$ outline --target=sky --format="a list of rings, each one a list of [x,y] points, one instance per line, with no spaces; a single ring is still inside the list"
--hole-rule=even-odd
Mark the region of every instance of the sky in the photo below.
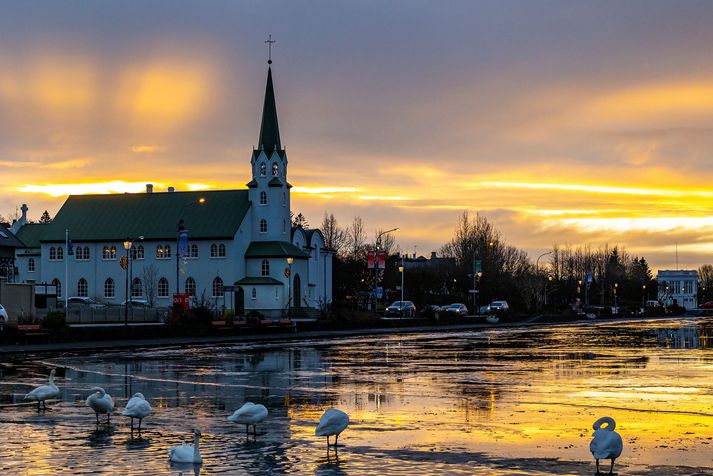
[[[0,1],[0,214],[9,216],[26,202],[35,220],[47,209],[53,216],[69,193],[139,193],[151,182],[157,191],[243,188],[250,179],[249,157],[258,137],[266,74],[267,34],[273,34],[273,72],[282,140],[288,152],[293,212],[305,214],[311,226],[319,226],[325,212],[334,214],[342,226],[361,216],[372,240],[376,229],[399,227],[396,237],[402,250],[427,255],[449,240],[462,211],[487,215],[508,243],[526,250],[533,259],[553,245],[620,245],[633,254],[646,256],[654,269],[676,268],[693,268],[713,261],[713,28],[713,1],[418,1],[182,1]]]

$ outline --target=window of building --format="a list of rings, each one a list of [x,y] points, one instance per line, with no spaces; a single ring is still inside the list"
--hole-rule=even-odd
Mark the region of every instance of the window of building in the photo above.
[[[88,295],[88,284],[86,279],[81,277],[78,281],[77,286],[77,296],[82,297],[87,297]]]
[[[223,282],[222,278],[218,277],[217,277],[213,280],[212,287],[212,292],[213,297],[223,297],[224,295],[223,286]]]
[[[273,163],[272,168],[272,175],[274,176],[278,176],[279,170],[279,168],[277,164],[275,163]]]
[[[164,277],[161,277],[158,283],[158,297],[163,298],[167,298],[169,295],[169,284],[168,280]]]
[[[61,246],[57,248],[57,260],[63,260],[64,256],[63,246],[62,248]]]
[[[114,282],[112,278],[108,278],[105,282],[104,287],[104,297],[107,298],[114,298],[115,294],[115,286]]]
[[[57,298],[61,297],[62,293],[61,295],[62,290],[61,287],[61,282],[59,281],[60,280],[56,278],[52,280],[51,284],[55,286],[56,288]]]
[[[259,201],[260,205],[267,205],[267,194],[265,191],[261,191],[260,194],[260,199]]]
[[[85,261],[90,259],[90,251],[88,246],[78,246],[75,251],[75,259],[81,261]]]
[[[114,260],[117,256],[117,247],[112,245],[110,249],[110,259]]]
[[[218,245],[218,257],[225,257],[226,255],[226,248],[224,244],[222,243]]]
[[[260,221],[259,228],[260,233],[267,233],[268,229],[267,228],[267,222],[265,219],[261,219]]]
[[[143,260],[145,256],[145,251],[143,245],[132,245],[131,250],[131,259],[134,260]]]
[[[34,258],[29,258],[28,263],[28,272],[35,272],[35,262]]]
[[[283,190],[282,195],[282,205],[285,206],[286,204],[286,194]]]
[[[285,234],[286,232],[286,221],[287,220],[283,219],[282,224],[282,233]]]
[[[190,249],[189,254],[190,258],[198,258],[198,255],[199,249],[197,244],[194,243],[190,245]]]
[[[261,275],[264,276],[269,276],[270,272],[269,260],[265,259],[263,259],[261,265]]]
[[[217,257],[218,249],[217,244],[213,243],[210,248],[210,255],[212,258]]]
[[[257,292],[256,288],[253,287],[251,291],[251,297],[254,301],[257,297]]]
[[[195,297],[196,293],[196,283],[193,277],[188,277],[185,282],[185,293],[192,297]]]
[[[169,244],[162,244],[164,245],[158,244],[156,250],[156,257],[159,259],[166,259],[171,257],[171,249]]]
[[[260,176],[265,176],[266,174],[266,164],[263,162],[261,162],[259,168],[260,172]]]
[[[131,296],[137,298],[142,297],[143,293],[143,289],[142,282],[140,278],[133,278],[132,283],[131,292]]]
[[[57,259],[56,248],[54,247],[50,247],[49,252],[49,260],[55,260]]]
[[[102,250],[102,258],[103,260],[107,260],[110,259],[110,253],[109,248],[108,246],[104,246]]]

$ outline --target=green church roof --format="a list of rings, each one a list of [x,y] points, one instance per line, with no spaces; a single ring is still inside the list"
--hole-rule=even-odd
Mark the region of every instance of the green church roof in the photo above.
[[[263,148],[269,158],[276,146],[278,150],[282,149],[281,145],[275,98],[272,79],[271,68],[268,68],[268,72],[262,119],[258,144],[258,149]]]
[[[271,277],[245,277],[233,283],[236,285],[282,285],[283,283],[276,279]]]
[[[309,259],[309,254],[301,250],[296,246],[288,242],[274,241],[263,241],[265,242],[252,241],[248,247],[245,254],[245,258],[261,258],[290,257],[298,259]]]
[[[134,239],[142,235],[145,240],[176,240],[178,221],[182,219],[191,239],[233,239],[250,206],[247,190],[217,190],[215,191],[90,195],[69,196],[51,223],[43,226],[40,241],[47,242],[65,241],[65,230],[69,230],[69,237],[73,242],[88,241],[122,241],[128,237]],[[204,197],[204,204],[198,201]]]
[[[41,223],[25,223],[18,231],[16,235],[27,247],[32,248],[40,247],[40,242],[44,234],[49,228],[49,224]]]

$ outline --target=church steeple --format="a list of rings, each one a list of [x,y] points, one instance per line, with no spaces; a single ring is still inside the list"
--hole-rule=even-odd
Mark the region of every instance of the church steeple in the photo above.
[[[276,146],[278,150],[282,149],[281,145],[275,98],[271,70],[269,66],[268,71],[267,81],[259,139],[258,144],[258,150],[263,149],[269,158],[272,154]]]

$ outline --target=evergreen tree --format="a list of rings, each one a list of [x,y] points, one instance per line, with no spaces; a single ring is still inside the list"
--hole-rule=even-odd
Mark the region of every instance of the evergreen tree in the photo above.
[[[51,216],[50,215],[46,209],[41,216],[41,217],[39,220],[40,223],[46,224],[51,222],[52,220]]]

